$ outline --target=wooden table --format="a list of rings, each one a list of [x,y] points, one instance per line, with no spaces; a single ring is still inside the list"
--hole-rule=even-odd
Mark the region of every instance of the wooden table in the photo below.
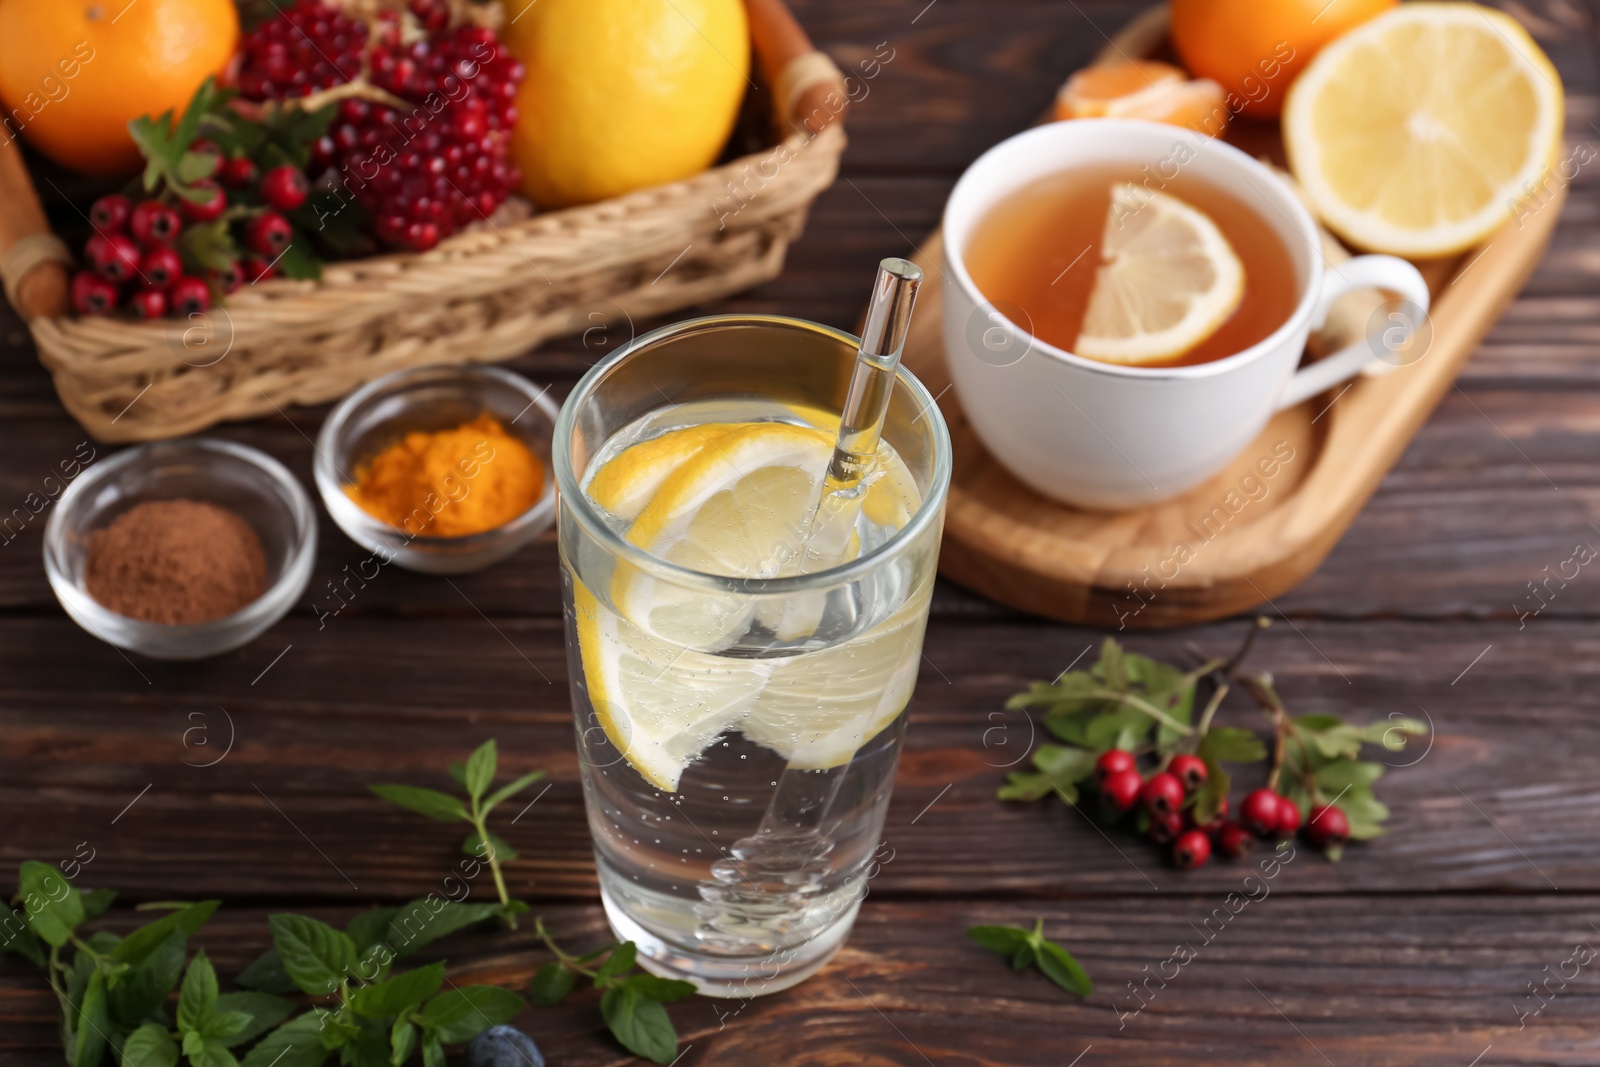
[[[1207,944],[1196,931],[1246,872],[1224,862],[1180,874],[1132,839],[1109,840],[1062,805],[1006,806],[993,799],[1002,769],[1030,744],[1026,719],[996,713],[1027,680],[1053,677],[1103,634],[1018,616],[950,585],[939,591],[885,839],[890,847],[847,948],[820,976],[787,993],[744,1004],[694,999],[674,1008],[688,1065],[1193,1063],[1467,1064],[1600,1062],[1600,975],[1591,964],[1519,1027],[1531,991],[1585,943],[1600,946],[1600,628],[1600,576],[1588,568],[1538,601],[1530,591],[1583,544],[1600,548],[1600,179],[1593,163],[1580,171],[1549,257],[1349,533],[1314,578],[1275,604],[1284,619],[1259,642],[1254,663],[1273,671],[1290,706],[1372,720],[1395,712],[1432,718],[1438,737],[1420,763],[1388,774],[1378,792],[1394,809],[1391,834],[1332,865],[1307,851]],[[226,904],[199,939],[227,975],[266,946],[266,914],[292,908],[340,922],[362,908],[436,890],[461,835],[378,802],[364,786],[385,779],[444,786],[443,765],[496,736],[508,767],[550,771],[551,788],[505,835],[523,855],[509,870],[512,889],[578,943],[603,936],[570,722],[553,536],[488,572],[450,582],[388,570],[320,623],[309,602],[245,650],[208,662],[180,666],[127,658],[81,631],[60,612],[42,574],[41,515],[0,545],[0,867],[94,851],[77,884],[121,891],[112,921],[127,925],[133,901],[218,896]],[[850,119],[851,145],[839,183],[822,197],[782,279],[721,306],[852,325],[876,259],[905,252],[932,227],[956,176],[984,147],[1031,122],[1064,76],[1139,7],[1126,1],[801,0],[800,17],[844,67],[893,49]],[[84,437],[59,406],[21,325],[0,318],[0,510],[9,514]],[[1593,18],[1569,0],[1515,2],[1566,78],[1570,143],[1599,139]],[[1080,1002],[967,942],[966,925],[1038,918],[1087,965],[1097,992]],[[54,998],[29,966],[0,961],[0,1065],[58,1064]],[[590,995],[521,1017],[556,1065],[624,1063]],[[469,977],[518,980],[544,959],[526,935],[464,935],[446,946],[453,966]],[[309,485],[318,409],[221,429],[281,458]],[[516,368],[562,393],[608,345],[596,337],[519,359]],[[327,607],[326,584],[362,554],[324,518],[310,602]],[[1239,621],[1129,640],[1138,651],[1175,658],[1186,641],[1229,648],[1242,628]],[[1139,1010],[1130,986],[1160,971],[1181,941],[1200,951]],[[1228,703],[1223,721],[1262,725],[1243,701]]]

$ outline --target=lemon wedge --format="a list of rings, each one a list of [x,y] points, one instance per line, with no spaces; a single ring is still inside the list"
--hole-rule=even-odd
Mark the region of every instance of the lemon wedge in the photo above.
[[[726,424],[713,423],[689,425],[640,442],[624,450],[598,471],[585,490],[591,499],[616,518],[632,522],[655,495],[665,480],[709,443],[723,436],[729,430]]]
[[[1518,213],[1540,186],[1562,143],[1564,93],[1554,67],[1517,20],[1493,9],[1465,3],[1407,2],[1336,40],[1317,55],[1290,88],[1283,115],[1283,131],[1290,167],[1323,221],[1348,242],[1363,248],[1416,258],[1443,256],[1475,246]]]
[[[1207,339],[1238,308],[1244,289],[1244,268],[1228,242],[1211,218],[1175,197],[1127,182],[1114,186],[1101,245],[1102,263],[1097,269],[1084,321],[1073,352],[1092,359],[1124,364],[1146,364],[1174,359]]]

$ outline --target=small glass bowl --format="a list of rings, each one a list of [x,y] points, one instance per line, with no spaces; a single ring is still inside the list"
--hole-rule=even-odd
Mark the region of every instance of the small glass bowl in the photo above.
[[[319,495],[337,525],[357,544],[407,569],[429,574],[456,574],[479,570],[507,557],[547,530],[557,512],[552,460],[553,425],[559,410],[542,389],[506,369],[481,366],[425,366],[398,371],[377,379],[347,397],[333,409],[319,432],[314,469]],[[517,435],[543,464],[544,482],[535,505],[511,521],[481,533],[457,537],[415,535],[371,516],[344,492],[359,467],[400,436],[413,431],[435,432],[459,426],[486,412],[496,417],[508,432]]]
[[[308,587],[316,549],[316,522],[310,496],[280,463],[256,449],[220,439],[200,438],[151,443],[129,448],[91,466],[64,491],[47,523],[43,555],[49,583],[68,615],[88,632],[114,646],[164,660],[192,660],[218,655],[244,646],[280,620]],[[185,499],[221,505],[237,513],[257,534],[265,554],[268,588],[259,598],[230,615],[204,623],[177,625],[150,622],[121,615],[103,606],[86,591],[84,575],[89,535],[140,502]]]

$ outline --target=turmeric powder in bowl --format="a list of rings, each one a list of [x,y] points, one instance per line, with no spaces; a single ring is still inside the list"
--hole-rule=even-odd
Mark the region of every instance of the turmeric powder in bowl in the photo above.
[[[498,419],[486,412],[457,427],[432,432],[412,431],[387,446],[357,469],[354,483],[343,486],[346,495],[367,513],[414,536],[465,537],[502,526],[531,509],[543,492],[544,465],[517,436],[507,431]]]

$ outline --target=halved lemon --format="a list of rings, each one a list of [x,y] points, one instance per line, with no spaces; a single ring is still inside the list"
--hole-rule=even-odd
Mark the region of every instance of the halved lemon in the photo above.
[[[1557,70],[1518,22],[1496,10],[1467,3],[1415,2],[1402,5],[1334,41],[1315,57],[1290,88],[1283,116],[1283,131],[1290,167],[1326,225],[1359,247],[1415,258],[1448,255],[1476,245],[1517,214],[1544,183],[1563,139],[1563,92]]]
[[[1097,269],[1084,322],[1073,351],[1085,357],[1122,364],[1146,364],[1174,359],[1207,339],[1235,311],[1243,295],[1244,269],[1228,241],[1209,217],[1174,196],[1130,183],[1114,186],[1101,244],[1102,263]]]

